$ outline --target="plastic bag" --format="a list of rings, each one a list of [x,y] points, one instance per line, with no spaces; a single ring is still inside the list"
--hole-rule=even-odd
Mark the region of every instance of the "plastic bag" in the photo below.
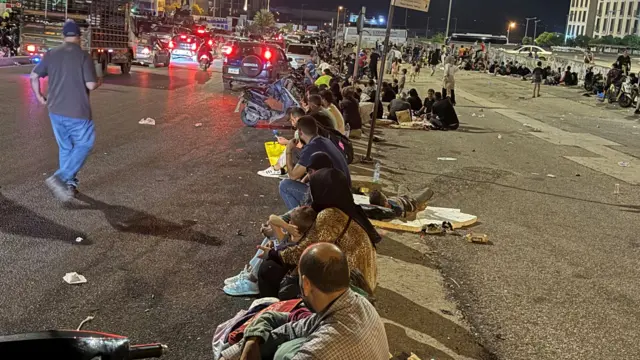
[[[280,157],[285,150],[287,146],[282,145],[275,141],[271,141],[269,142],[265,142],[265,150],[269,160],[270,165],[273,166],[277,163]]]

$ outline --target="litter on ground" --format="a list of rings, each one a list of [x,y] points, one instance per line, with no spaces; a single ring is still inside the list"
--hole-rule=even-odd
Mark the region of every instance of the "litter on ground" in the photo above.
[[[444,161],[456,161],[457,159],[458,158],[448,157],[438,157],[437,160]]]
[[[142,119],[138,122],[139,124],[148,125],[154,125],[156,124],[154,119],[149,117],[148,118],[144,118]]]
[[[556,178],[556,176],[552,174],[547,174],[546,176],[550,178]]]
[[[82,275],[81,275],[76,272],[69,272],[71,273],[66,273],[64,277],[63,276],[64,281],[68,283],[69,284],[80,284],[85,283],[87,282],[86,278]]]
[[[201,127],[204,125],[201,123],[197,123],[193,126],[197,127]]]
[[[389,221],[370,220],[373,225],[380,228],[391,230],[395,230],[418,233],[422,232],[432,224],[442,225],[444,221],[450,223],[453,229],[469,226],[477,222],[477,216],[463,213],[458,209],[427,206],[425,210],[421,211],[416,214],[416,220],[408,221],[404,221],[400,219],[396,219]]]
[[[618,162],[618,165],[622,167],[627,167],[631,164],[629,162],[625,162],[621,161],[622,162]]]

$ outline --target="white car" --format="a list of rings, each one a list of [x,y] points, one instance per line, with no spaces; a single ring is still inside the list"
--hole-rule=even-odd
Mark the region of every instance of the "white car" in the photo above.
[[[527,56],[530,52],[535,55],[536,51],[538,56],[541,60],[545,60],[551,56],[552,52],[544,49],[538,46],[532,45],[522,45],[510,50],[503,50],[507,53],[512,54],[517,54]]]
[[[301,66],[304,66],[307,61],[311,58],[311,54],[316,51],[316,46],[309,44],[288,44],[286,51],[286,55],[292,68],[296,69]]]
[[[286,41],[290,43],[299,43],[301,39],[301,36],[297,35],[287,35],[285,38]]]

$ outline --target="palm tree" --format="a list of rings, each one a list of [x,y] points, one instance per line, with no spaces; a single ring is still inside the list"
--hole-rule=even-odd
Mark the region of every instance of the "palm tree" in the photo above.
[[[256,13],[253,20],[255,26],[261,31],[259,32],[265,33],[270,31],[274,28],[276,23],[273,14],[267,10],[263,9]]]

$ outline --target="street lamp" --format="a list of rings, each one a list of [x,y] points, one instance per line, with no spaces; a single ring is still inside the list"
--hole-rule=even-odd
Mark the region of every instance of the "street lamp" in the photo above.
[[[538,22],[540,22],[543,20],[535,20],[534,23],[534,34],[532,39],[532,43],[534,43],[537,35],[537,26]]]
[[[336,20],[336,25],[335,36],[336,42],[337,44],[338,35],[339,23],[339,19],[340,11],[343,10],[343,6],[339,6],[337,11]]]
[[[509,23],[507,31],[507,46],[509,43],[510,30],[516,26],[516,23],[514,22],[510,22],[512,23]]]

